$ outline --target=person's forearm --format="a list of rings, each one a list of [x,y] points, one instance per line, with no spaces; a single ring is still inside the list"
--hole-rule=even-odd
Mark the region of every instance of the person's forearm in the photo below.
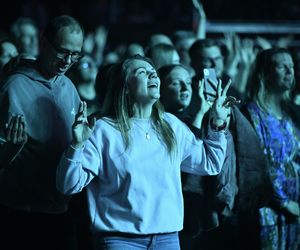
[[[201,129],[202,123],[205,113],[204,113],[201,111],[200,111],[195,115],[194,119],[193,119],[191,124],[195,127],[199,129]]]
[[[98,155],[100,154],[96,151],[87,149],[86,155],[90,156],[87,158],[84,157],[84,148],[75,148],[71,146],[67,148],[62,156],[57,168],[56,175],[56,185],[58,190],[62,193],[66,195],[70,195],[81,192],[81,191],[94,177],[98,172],[98,167],[100,164]],[[87,166],[83,167],[83,162],[85,162]]]
[[[197,17],[196,17],[198,20],[197,24],[195,28],[196,39],[205,39],[206,37],[206,24],[207,20],[205,11],[202,4],[200,2],[196,3],[194,1],[193,5],[194,4],[197,15]]]
[[[206,17],[200,17],[198,21],[198,25],[197,23],[195,34],[196,32],[196,38],[199,39],[205,39],[206,37]]]
[[[82,172],[81,154],[83,149],[77,149],[72,146],[66,150],[62,156],[58,166],[57,168],[56,177],[56,185],[58,190],[62,193],[68,195],[74,194],[80,192],[82,189],[80,178],[84,172]]]

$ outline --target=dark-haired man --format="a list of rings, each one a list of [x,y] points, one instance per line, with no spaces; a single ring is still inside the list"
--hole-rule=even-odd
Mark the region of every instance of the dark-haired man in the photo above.
[[[66,15],[56,17],[50,21],[43,34],[41,41],[41,50],[36,60],[23,66],[17,67],[4,83],[0,91],[0,110],[1,115],[0,124],[0,175],[1,233],[1,239],[8,242],[7,249],[51,249],[60,250],[73,249],[72,223],[69,214],[67,213],[69,198],[56,191],[55,182],[56,167],[65,148],[71,141],[71,129],[80,101],[78,94],[72,82],[64,74],[71,66],[82,58],[82,51],[84,32],[78,21],[71,17]]]

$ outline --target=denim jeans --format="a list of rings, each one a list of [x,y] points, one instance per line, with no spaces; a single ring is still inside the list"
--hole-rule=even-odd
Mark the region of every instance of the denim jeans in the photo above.
[[[157,234],[145,235],[138,235],[118,233],[114,233],[104,234],[96,236],[95,243],[95,249],[100,250],[160,250],[180,250],[179,240],[178,233],[174,232],[174,233]]]

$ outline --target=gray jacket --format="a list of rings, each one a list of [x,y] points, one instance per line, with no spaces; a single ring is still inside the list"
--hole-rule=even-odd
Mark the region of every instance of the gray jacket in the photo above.
[[[48,213],[61,213],[66,211],[69,197],[64,196],[56,190],[55,179],[56,168],[63,151],[69,144],[71,140],[71,127],[78,109],[80,100],[77,92],[72,82],[65,76],[58,76],[54,82],[50,83],[35,69],[34,64],[18,68],[6,79],[0,91],[0,136],[4,137],[4,128],[9,116],[13,114],[20,114],[24,115],[27,127],[28,141],[22,150],[14,160],[9,164],[4,165],[4,159],[0,160],[0,203],[7,206],[23,210]]]

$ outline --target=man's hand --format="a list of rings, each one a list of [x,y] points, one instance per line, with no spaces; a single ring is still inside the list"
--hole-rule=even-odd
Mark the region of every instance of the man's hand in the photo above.
[[[0,148],[0,157],[1,165],[0,167],[4,167],[9,165],[12,161],[13,162],[22,150],[24,146],[27,142],[28,141],[28,137],[26,131],[26,126],[25,119],[23,115],[12,115],[6,124],[4,133],[5,132],[3,140],[4,142]]]
[[[23,115],[12,115],[9,119],[8,123],[6,125],[5,136],[6,134],[6,141],[13,144],[23,145],[24,144],[27,142],[28,138],[26,131],[26,126],[25,119]]]

